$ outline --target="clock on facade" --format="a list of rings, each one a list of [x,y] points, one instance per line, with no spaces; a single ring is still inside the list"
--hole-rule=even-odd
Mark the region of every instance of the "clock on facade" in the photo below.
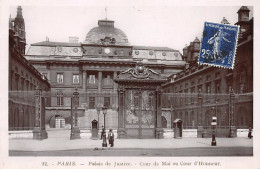
[[[107,54],[111,53],[110,52],[110,49],[109,48],[105,48],[104,52]]]

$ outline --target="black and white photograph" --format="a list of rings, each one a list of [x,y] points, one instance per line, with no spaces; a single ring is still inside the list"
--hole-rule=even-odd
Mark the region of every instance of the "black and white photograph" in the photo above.
[[[1,17],[1,68],[1,114],[0,168],[19,168],[23,169],[36,168],[46,169],[53,168],[80,168],[84,169],[101,168],[118,168],[127,169],[144,168],[185,168],[189,169],[212,168],[218,169],[227,168],[260,168],[259,153],[259,124],[257,90],[259,86],[257,66],[259,62],[257,45],[259,41],[259,12],[260,3],[256,1],[230,1],[225,3],[221,1],[188,1],[182,4],[181,1],[106,1],[65,1],[61,4],[59,0],[47,2],[29,1],[0,1]]]

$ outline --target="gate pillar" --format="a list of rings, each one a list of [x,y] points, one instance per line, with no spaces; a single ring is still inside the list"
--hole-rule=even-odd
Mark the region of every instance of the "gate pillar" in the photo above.
[[[155,134],[157,139],[159,139],[163,138],[162,119],[161,121],[162,112],[161,107],[162,109],[161,104],[161,95],[162,91],[161,86],[157,86],[156,91],[156,98],[157,102],[156,109],[157,113],[156,111],[156,122],[157,120]]]
[[[79,93],[76,88],[74,93],[73,91],[73,97],[71,99],[71,131],[70,140],[79,139],[80,139],[80,131],[78,123],[78,115],[79,111],[78,113],[79,99]]]
[[[37,87],[35,91],[35,119],[33,133],[33,139],[40,140],[47,139],[48,137],[48,135],[45,129],[45,99],[46,98],[42,97],[42,93],[41,88],[40,90],[38,86]]]
[[[124,87],[120,86],[119,85],[118,92],[118,132],[117,130],[118,134],[118,138],[126,138],[126,134],[124,126],[124,91],[125,93]]]

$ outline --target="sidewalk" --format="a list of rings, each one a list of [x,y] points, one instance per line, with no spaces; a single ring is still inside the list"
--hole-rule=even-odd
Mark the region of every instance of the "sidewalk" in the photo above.
[[[65,130],[61,132],[49,132],[49,138],[41,141],[37,140],[9,140],[9,150],[30,151],[64,150],[81,149],[87,149],[102,148],[102,140],[82,139],[70,140],[69,130]],[[199,147],[211,147],[211,138],[187,138],[177,139],[171,138],[173,139],[115,139],[115,144],[114,148],[178,148]],[[253,147],[253,139],[243,138],[216,138],[217,143],[217,147],[239,147],[237,146],[246,147]]]

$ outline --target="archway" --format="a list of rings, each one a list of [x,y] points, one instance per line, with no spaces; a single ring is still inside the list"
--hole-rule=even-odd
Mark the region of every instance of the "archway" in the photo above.
[[[14,130],[19,130],[19,111],[17,107],[14,112]]]
[[[50,122],[50,128],[65,128],[65,118],[63,116],[59,115],[55,115],[51,117]]]

